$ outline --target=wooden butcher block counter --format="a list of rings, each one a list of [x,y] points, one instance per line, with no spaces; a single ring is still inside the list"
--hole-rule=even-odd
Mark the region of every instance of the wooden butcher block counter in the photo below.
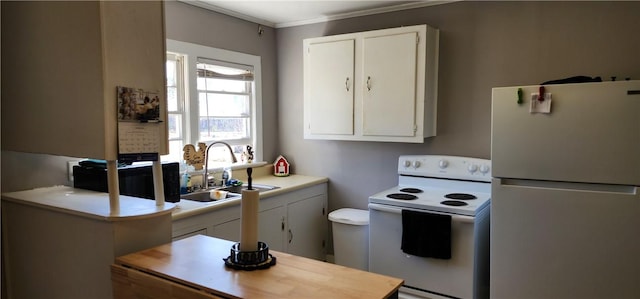
[[[223,259],[229,257],[233,242],[202,235],[198,235],[153,248],[119,257],[112,266],[112,278],[115,298],[258,298],[262,299],[275,298],[397,298],[399,288],[403,283],[402,279],[386,276],[274,251],[269,253],[276,258],[276,265],[267,269],[250,271],[234,270],[225,266]]]

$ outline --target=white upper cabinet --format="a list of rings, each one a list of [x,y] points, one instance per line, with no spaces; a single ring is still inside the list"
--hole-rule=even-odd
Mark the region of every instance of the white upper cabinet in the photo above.
[[[310,44],[308,54],[308,65],[305,65],[305,81],[314,82],[308,85],[307,100],[309,113],[309,133],[316,135],[320,134],[353,135],[354,69],[354,51],[355,43],[354,39],[347,39],[328,42],[321,42]]]
[[[413,32],[401,34],[365,37],[363,43],[364,50],[363,63],[363,71],[365,83],[365,89],[363,95],[363,136],[400,136],[411,137],[416,135],[416,88],[417,50],[418,32]]]
[[[436,128],[437,75],[438,67],[438,30],[425,25],[405,27],[306,39],[304,41],[304,138],[309,139],[323,139],[422,143],[426,137],[435,136]]]
[[[2,150],[113,160],[117,160],[117,86],[130,87],[158,93],[161,102],[160,119],[165,122],[158,125],[159,154],[167,154],[167,120],[166,113],[164,3],[160,1],[2,1],[2,45],[9,45],[2,48]]]

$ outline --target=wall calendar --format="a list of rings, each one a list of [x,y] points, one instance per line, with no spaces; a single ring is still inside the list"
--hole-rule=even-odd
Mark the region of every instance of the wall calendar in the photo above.
[[[118,115],[118,160],[124,162],[147,161],[157,161],[159,149],[161,145],[160,137],[162,121],[160,118],[160,106],[162,102],[159,97],[159,93],[140,89],[118,86],[117,91]]]

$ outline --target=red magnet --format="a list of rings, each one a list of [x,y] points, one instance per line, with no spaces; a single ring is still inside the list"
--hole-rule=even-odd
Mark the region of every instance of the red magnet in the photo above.
[[[545,90],[544,86],[540,86],[539,89],[538,101],[542,102],[543,100],[544,102],[544,98]]]

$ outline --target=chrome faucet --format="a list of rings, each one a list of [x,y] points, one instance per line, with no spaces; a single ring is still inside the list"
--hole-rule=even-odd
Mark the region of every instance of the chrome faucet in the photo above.
[[[214,146],[212,145],[218,144],[222,144],[226,146],[229,150],[231,156],[232,162],[233,163],[237,163],[237,159],[233,153],[233,151],[231,147],[228,143],[220,141],[215,141],[217,142],[213,142],[209,145],[207,147],[205,151],[205,166],[203,176],[203,182],[204,190],[208,190],[209,186],[207,185],[209,184],[208,179],[208,173],[209,149]]]

